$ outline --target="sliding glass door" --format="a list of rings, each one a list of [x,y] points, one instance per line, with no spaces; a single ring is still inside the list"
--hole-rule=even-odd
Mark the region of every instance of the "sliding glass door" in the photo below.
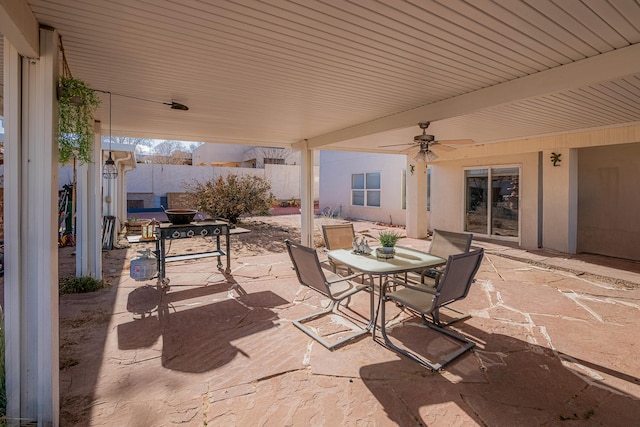
[[[519,237],[519,167],[500,167],[492,168],[491,167],[465,170],[465,231],[477,234],[515,238]]]

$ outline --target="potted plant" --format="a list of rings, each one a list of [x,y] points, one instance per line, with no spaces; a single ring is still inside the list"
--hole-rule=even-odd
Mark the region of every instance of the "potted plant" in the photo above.
[[[378,239],[382,247],[382,253],[394,253],[394,248],[397,242],[402,236],[401,232],[393,231],[384,231],[379,234]]]
[[[62,164],[66,163],[70,158],[75,157],[82,163],[90,163],[94,136],[94,124],[93,115],[100,104],[100,100],[93,90],[81,80],[68,76],[61,76],[59,81],[58,90],[59,121],[58,130],[59,160]]]

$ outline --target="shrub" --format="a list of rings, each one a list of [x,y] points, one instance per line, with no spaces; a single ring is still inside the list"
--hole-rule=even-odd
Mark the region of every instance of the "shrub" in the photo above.
[[[200,182],[193,181],[184,185],[192,206],[212,217],[219,217],[224,218],[235,224],[240,216],[244,214],[254,214],[261,215],[268,214],[274,200],[269,182],[262,178],[251,175],[241,175],[230,174],[225,177]]]
[[[93,292],[106,287],[106,283],[102,280],[98,280],[89,276],[62,278],[59,281],[59,294],[67,294],[82,293]]]

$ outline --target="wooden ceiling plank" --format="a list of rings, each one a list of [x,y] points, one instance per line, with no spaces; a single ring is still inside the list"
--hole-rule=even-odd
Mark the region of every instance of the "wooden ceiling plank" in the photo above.
[[[338,141],[409,126],[427,118],[434,121],[453,116],[471,113],[480,109],[555,92],[581,87],[607,80],[620,78],[632,74],[640,73],[640,44],[628,47],[542,72],[437,103],[326,134],[319,137],[309,139],[308,147],[317,148]]]

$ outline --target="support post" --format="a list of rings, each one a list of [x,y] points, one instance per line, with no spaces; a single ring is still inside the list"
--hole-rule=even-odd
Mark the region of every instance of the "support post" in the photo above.
[[[301,197],[301,244],[310,247],[315,247],[314,242],[314,173],[313,150],[308,149],[306,140],[301,145]]]
[[[55,31],[40,29],[40,57],[36,59],[23,58],[8,39],[4,39],[5,137],[5,309],[5,329],[7,416],[9,423],[35,421],[40,425],[59,425],[59,344],[57,214],[58,152],[56,135],[57,121],[57,106],[55,101],[58,65],[58,37]]]
[[[407,237],[414,238],[423,238],[428,236],[427,194],[427,163],[415,161],[411,155],[407,155],[406,196],[406,229]]]
[[[92,276],[98,280],[102,280],[102,255],[100,198],[95,196],[101,193],[101,157],[101,122],[96,120],[94,130],[95,134],[92,155],[92,162],[78,166],[77,181],[77,195],[76,250],[76,276]]]

